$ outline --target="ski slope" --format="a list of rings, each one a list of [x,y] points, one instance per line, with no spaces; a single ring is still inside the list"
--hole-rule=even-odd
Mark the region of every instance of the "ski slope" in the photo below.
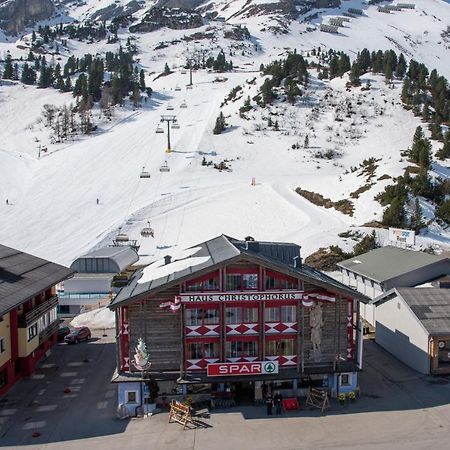
[[[256,108],[242,120],[237,112],[247,95],[253,97],[263,80],[258,71],[259,65],[286,54],[287,48],[307,49],[319,45],[347,50],[367,46],[372,49],[391,45],[386,36],[394,36],[403,45],[410,45],[420,59],[450,77],[449,49],[435,41],[449,14],[449,5],[444,6],[441,22],[431,16],[445,3],[434,0],[416,1],[420,9],[406,12],[412,19],[403,23],[404,29],[395,31],[399,13],[379,17],[375,7],[367,8],[367,16],[353,21],[346,37],[312,31],[306,33],[304,23],[293,23],[289,35],[275,36],[260,31],[261,17],[247,19],[247,25],[263,50],[233,55],[233,62],[240,66],[237,72],[223,74],[227,81],[215,82],[217,74],[200,71],[194,73],[194,89],[187,90],[188,75],[180,71],[188,46],[184,43],[170,46],[162,51],[153,51],[158,42],[181,38],[186,32],[182,30],[166,30],[136,36],[141,64],[148,71],[147,84],[155,91],[152,99],[134,112],[130,107],[116,108],[113,123],[103,125],[95,135],[62,144],[48,145],[49,151],[37,158],[38,144],[48,143],[48,132],[37,119],[45,103],[60,105],[74,101],[70,95],[9,82],[0,85],[0,111],[3,127],[0,148],[0,222],[3,232],[2,243],[66,265],[82,254],[98,246],[110,244],[119,229],[140,242],[141,263],[147,263],[222,233],[241,238],[250,235],[257,239],[291,241],[301,245],[303,257],[321,247],[337,243],[348,249],[351,244],[339,239],[336,234],[381,218],[382,208],[373,198],[392,180],[381,180],[354,200],[355,212],[353,216],[316,206],[294,193],[296,186],[318,192],[334,201],[346,198],[366,183],[360,171],[349,171],[371,156],[380,157],[375,177],[400,175],[408,163],[400,157],[400,151],[409,146],[415,127],[422,122],[399,105],[400,84],[390,91],[380,77],[367,75],[365,79],[373,84],[370,93],[365,95],[359,88],[346,93],[345,78],[320,83],[312,72],[312,99],[318,103],[329,90],[341,101],[361,98],[367,108],[388,108],[383,116],[372,115],[360,128],[362,135],[358,140],[337,142],[335,135],[349,125],[335,126],[332,109],[324,107],[313,131],[306,126],[311,107],[280,104],[273,108],[283,116],[282,130],[278,132],[265,128],[266,111]],[[181,129],[171,130],[173,153],[166,154],[166,134],[154,134],[162,114],[176,114]],[[417,239],[422,247],[438,242],[444,248],[449,245],[449,232],[434,224],[427,233]],[[92,45],[70,41],[71,50],[75,55],[117,48],[103,43]],[[333,161],[314,157],[315,150],[325,150],[338,145],[343,154]],[[221,109],[229,126],[221,136],[212,135],[212,128]],[[201,165],[203,157],[216,163],[227,159],[233,171],[221,171]],[[243,87],[242,98],[219,108],[225,97],[237,84]],[[222,38],[219,28],[217,41],[209,44],[213,55],[232,44]],[[155,231],[155,238],[142,238],[139,233],[149,220]],[[293,150],[292,145],[303,141],[306,132],[310,135],[311,148]],[[167,61],[174,70],[174,74],[154,80]],[[449,175],[448,162],[434,165],[435,174]],[[429,42],[413,45],[427,27]],[[140,179],[139,174],[143,166],[151,173],[151,179]],[[339,11],[325,10],[317,16],[320,20]],[[165,160],[171,168],[169,174],[158,171]],[[1,49],[11,48],[20,53],[12,43],[1,43]],[[92,2],[88,2],[83,14],[92,12]],[[188,104],[186,109],[179,108],[183,100]],[[125,32],[120,36],[123,43],[128,38]],[[344,2],[346,8],[359,2]],[[423,203],[424,214],[429,206]],[[174,111],[166,110],[170,103]]]

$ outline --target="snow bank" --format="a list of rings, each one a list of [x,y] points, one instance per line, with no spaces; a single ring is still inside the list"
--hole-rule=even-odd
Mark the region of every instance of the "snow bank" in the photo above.
[[[105,307],[104,308],[96,309],[79,315],[73,319],[70,323],[71,326],[76,327],[86,326],[92,329],[111,329],[115,327],[115,316],[114,312]]]

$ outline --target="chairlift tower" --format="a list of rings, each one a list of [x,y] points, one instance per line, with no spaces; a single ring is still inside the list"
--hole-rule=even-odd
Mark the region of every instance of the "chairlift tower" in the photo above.
[[[172,151],[171,147],[170,134],[170,123],[174,123],[173,124],[177,123],[177,119],[175,115],[161,115],[161,121],[162,123],[166,122],[167,124],[167,146],[166,153],[171,153]]]

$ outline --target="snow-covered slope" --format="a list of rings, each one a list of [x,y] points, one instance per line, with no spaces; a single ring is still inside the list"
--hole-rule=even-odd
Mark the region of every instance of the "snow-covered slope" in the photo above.
[[[291,106],[279,103],[273,111],[280,114],[280,131],[268,130],[266,111],[256,108],[243,119],[237,113],[247,95],[254,96],[262,80],[258,66],[285,55],[288,49],[306,52],[314,47],[342,49],[355,56],[359,49],[393,49],[425,63],[450,78],[450,44],[443,33],[450,21],[450,6],[440,0],[417,0],[415,9],[385,15],[364,4],[364,16],[351,20],[341,34],[333,35],[314,30],[317,25],[351,7],[361,7],[362,1],[351,0],[342,3],[341,10],[319,10],[317,17],[306,20],[307,15],[290,22],[288,34],[273,34],[269,27],[278,22],[276,17],[260,15],[244,18],[252,36],[250,41],[237,42],[224,39],[224,31],[232,27],[227,23],[211,22],[196,30],[160,30],[156,32],[135,35],[141,67],[147,71],[147,84],[155,91],[152,99],[135,112],[130,106],[116,108],[112,123],[101,123],[95,135],[63,144],[51,144],[48,131],[39,119],[44,104],[63,105],[74,101],[71,95],[5,81],[0,86],[0,114],[2,121],[0,152],[0,219],[3,243],[64,264],[94,247],[111,243],[119,228],[141,243],[140,256],[147,262],[222,233],[241,238],[250,234],[257,239],[294,241],[301,245],[304,257],[321,246],[337,243],[346,244],[336,234],[381,217],[382,207],[373,199],[391,180],[383,175],[398,176],[408,164],[399,153],[408,147],[419,120],[399,105],[400,82],[390,90],[381,77],[366,75],[373,87],[367,93],[358,88],[346,92],[345,78],[319,82],[316,72],[311,71],[310,104]],[[231,52],[236,71],[224,74],[226,81],[215,82],[217,74],[200,71],[194,73],[194,89],[186,90],[189,75],[181,73],[186,54],[195,47],[209,49],[214,57],[222,47],[228,56]],[[315,206],[294,192],[297,187],[320,193],[334,201],[346,198],[367,183],[361,169],[351,171],[369,157],[377,157],[376,179],[384,177],[354,200],[354,216]],[[322,100],[327,93],[335,96],[336,102],[360,102],[357,122],[345,121],[341,124],[334,122],[335,109]],[[166,155],[166,135],[154,132],[171,103],[181,128],[172,130],[173,153]],[[82,19],[113,3],[106,0],[67,5],[66,18]],[[211,133],[225,96],[238,84],[243,88],[240,99],[222,107],[229,129],[218,137]],[[238,17],[246,1],[214,1],[214,8],[232,24],[244,20]],[[78,55],[113,50],[120,44],[88,43],[69,40],[70,54]],[[423,247],[435,242],[448,246],[449,233],[435,224],[418,240]],[[25,39],[0,43],[0,52],[10,50],[14,57],[26,56],[28,50],[19,46]],[[232,171],[221,171],[202,165],[203,158],[217,164],[227,159]],[[195,43],[182,38],[197,31],[214,34]],[[141,238],[140,231],[148,222],[155,228],[155,238]],[[167,62],[174,70],[174,74],[154,80]],[[434,165],[435,172],[448,177],[450,170],[444,162]],[[331,149],[341,156],[328,161],[318,154]],[[151,179],[139,179],[139,172],[144,165],[151,173]],[[307,133],[311,142],[308,149],[291,147],[303,142]],[[165,160],[171,168],[169,174],[158,171]],[[123,45],[129,32],[122,28],[118,35]],[[39,145],[48,147],[48,152],[37,158]],[[311,108],[320,105],[319,114],[313,118]],[[165,49],[155,50],[160,42],[169,43]],[[148,1],[137,17],[153,2]],[[188,108],[179,108],[184,100]],[[68,54],[61,55],[63,63]]]

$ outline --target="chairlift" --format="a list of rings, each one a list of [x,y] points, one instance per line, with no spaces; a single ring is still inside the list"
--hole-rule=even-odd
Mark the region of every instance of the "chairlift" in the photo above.
[[[186,89],[192,89],[193,87],[193,85],[188,85],[187,84]]]
[[[187,105],[185,101],[183,101],[180,106],[180,108],[187,108]]]
[[[181,87],[178,85],[176,85],[175,90],[176,91],[181,91]]]
[[[180,129],[180,125],[178,123],[174,122],[171,127],[173,129]]]
[[[118,232],[120,233],[115,237],[115,242],[120,243],[127,243],[129,242],[129,238],[127,234]]]
[[[146,171],[145,172],[145,167],[146,166],[142,167],[142,170],[140,174],[140,178],[151,178],[150,172]]]
[[[187,72],[187,71],[183,69],[182,71],[181,69],[181,74],[186,74]]]
[[[159,134],[164,133],[164,129],[162,127],[158,126],[156,130],[156,133]]]
[[[174,110],[174,107],[170,104],[168,104],[166,110],[170,110],[168,111]]]
[[[150,225],[150,221],[148,221],[148,226],[143,228],[140,233],[142,237],[154,237],[154,230]]]
[[[162,166],[160,166],[160,172],[170,172],[170,169],[167,162],[166,160]]]

